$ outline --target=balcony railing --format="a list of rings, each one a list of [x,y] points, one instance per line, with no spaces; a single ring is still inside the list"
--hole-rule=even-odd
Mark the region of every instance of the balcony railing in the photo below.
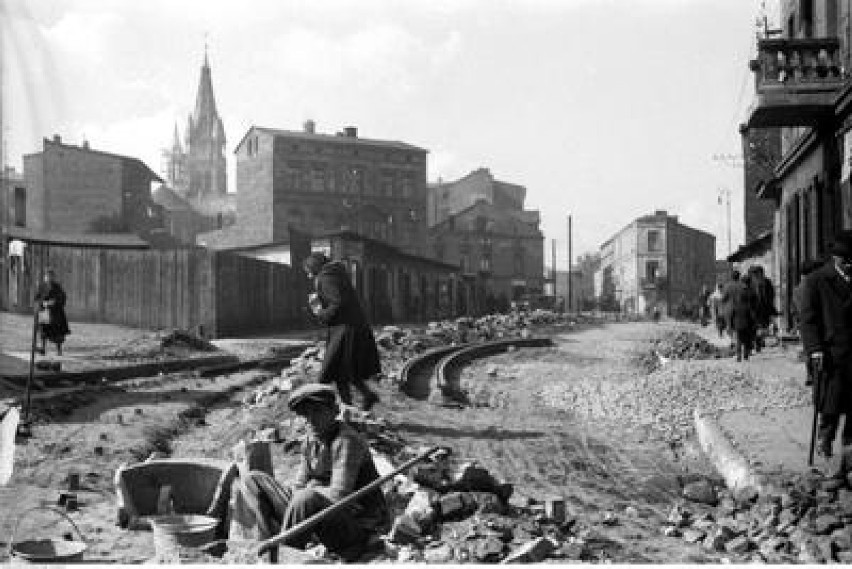
[[[756,100],[751,110],[748,125],[753,127],[809,126],[817,123],[831,112],[835,94],[847,78],[842,59],[839,40],[835,38],[809,38],[799,39],[767,38],[758,41],[758,58],[750,62],[750,69],[755,72]]]

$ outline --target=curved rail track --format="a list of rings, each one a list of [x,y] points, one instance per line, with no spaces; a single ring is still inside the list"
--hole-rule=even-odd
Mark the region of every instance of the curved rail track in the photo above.
[[[550,338],[514,338],[474,344],[466,344],[450,346],[433,349],[408,360],[401,370],[402,391],[412,398],[423,400],[430,399],[436,402],[446,403],[450,401],[465,401],[458,384],[460,370],[472,361],[507,351],[513,348],[548,347],[554,345]]]

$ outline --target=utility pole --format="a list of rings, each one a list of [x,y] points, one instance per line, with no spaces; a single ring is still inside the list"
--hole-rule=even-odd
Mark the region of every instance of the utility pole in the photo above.
[[[557,292],[557,279],[556,256],[556,240],[552,238],[552,268],[551,275],[553,286],[553,295],[555,299]]]
[[[567,283],[567,298],[566,307],[568,312],[572,312],[572,217],[569,213],[568,218],[568,260]]]

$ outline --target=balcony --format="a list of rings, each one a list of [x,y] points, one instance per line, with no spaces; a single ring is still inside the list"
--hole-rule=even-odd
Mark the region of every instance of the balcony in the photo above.
[[[835,96],[847,77],[842,64],[839,40],[835,38],[812,38],[798,39],[768,38],[758,40],[758,58],[750,62],[750,68],[755,74],[756,88],[755,100],[750,110],[747,125],[754,128],[813,126],[832,115]]]

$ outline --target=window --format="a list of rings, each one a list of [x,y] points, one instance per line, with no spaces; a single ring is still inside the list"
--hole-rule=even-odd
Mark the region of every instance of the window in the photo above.
[[[314,167],[312,171],[312,179],[311,190],[314,192],[323,192],[325,188],[326,180],[325,181],[326,175],[325,170],[318,167]]]
[[[26,188],[22,187],[14,187],[14,223],[16,227],[26,227]]]
[[[661,251],[662,249],[660,236],[660,232],[655,230],[650,230],[647,234],[647,247],[648,251],[653,252]]]
[[[487,257],[482,257],[480,260],[480,270],[483,271],[490,271],[491,269],[491,259]]]
[[[659,274],[659,261],[652,260],[646,262],[645,271],[646,279],[649,284],[653,284],[656,280]]]

